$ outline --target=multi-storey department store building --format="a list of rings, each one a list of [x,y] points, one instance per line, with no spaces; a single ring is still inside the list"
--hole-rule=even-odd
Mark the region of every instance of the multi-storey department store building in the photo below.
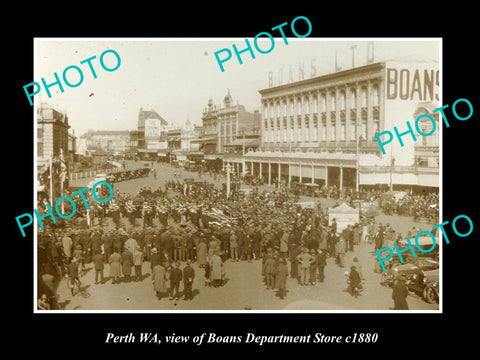
[[[248,152],[244,157],[248,172],[272,182],[279,179],[289,183],[293,181],[350,187],[381,184],[396,188],[439,188],[439,117],[431,111],[439,106],[439,62],[417,62],[385,61],[371,64],[261,90],[262,118],[261,146],[257,150]],[[387,153],[383,156],[374,134],[384,131],[392,131],[395,125],[400,133],[407,131],[407,120],[415,130],[414,123],[418,115],[428,113],[435,119],[437,131],[432,136],[422,137],[415,129],[416,142],[409,133],[403,136],[403,148],[396,139],[385,148]],[[434,125],[427,117],[418,124],[424,134]]]

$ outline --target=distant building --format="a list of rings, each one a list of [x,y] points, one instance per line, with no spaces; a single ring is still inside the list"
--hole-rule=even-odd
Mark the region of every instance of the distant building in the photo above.
[[[77,161],[76,155],[77,151],[77,139],[73,132],[72,133],[68,133],[68,152],[67,152],[70,163],[71,162]]]
[[[203,134],[201,138],[197,140],[192,140],[191,143],[199,143],[199,150],[203,152],[205,161],[214,161],[217,163],[223,159],[226,153],[231,152],[232,147],[227,146],[232,143],[234,147],[238,139],[245,137],[250,138],[255,137],[260,139],[261,115],[257,110],[253,113],[246,110],[246,108],[238,103],[235,105],[232,97],[229,90],[223,101],[223,107],[214,105],[213,100],[209,99],[207,107],[204,110],[202,115],[203,129]],[[238,162],[242,162],[241,158]]]
[[[125,152],[130,150],[130,131],[126,130],[91,130],[79,137],[85,140],[87,148],[98,148],[105,152]]]
[[[68,131],[70,127],[68,121],[67,115],[56,110],[43,104],[37,109],[37,162],[38,168],[48,164],[50,157],[55,157],[60,155],[60,150],[64,151],[62,156],[66,157],[69,151],[69,135]]]
[[[130,142],[132,146],[132,150],[136,150],[136,153],[142,158],[154,160],[159,156],[165,157],[167,152],[168,144],[167,132],[168,122],[155,111],[153,110],[144,110],[140,108],[138,117],[137,130],[130,132]]]
[[[71,151],[74,151],[74,143],[75,137],[67,131],[70,129],[67,115],[45,104],[41,104],[37,109],[37,191],[38,199],[45,198],[49,200],[53,200],[62,195],[62,191],[68,186],[69,166],[71,162]],[[50,172],[50,164],[53,168]],[[50,176],[52,172],[53,176]]]
[[[395,126],[401,133],[407,130],[406,121],[413,125],[419,114],[429,114],[436,124],[424,116],[418,127],[426,134],[434,127],[441,128],[438,113],[433,114],[432,110],[439,107],[439,63],[410,60],[378,62],[308,79],[260,90],[262,108],[261,145],[257,151],[248,151],[243,160],[249,172],[269,181],[302,182],[329,186],[334,185],[339,188],[378,185],[407,189],[439,189],[439,131],[428,137],[421,136],[415,129],[416,141],[408,134],[403,135],[404,147],[396,139],[386,147],[387,154],[383,156],[374,135],[383,131],[393,132]]]

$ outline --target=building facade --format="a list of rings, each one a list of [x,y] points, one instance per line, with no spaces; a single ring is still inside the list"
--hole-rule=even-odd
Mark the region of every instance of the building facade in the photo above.
[[[233,99],[229,91],[223,101],[223,107],[214,105],[212,99],[209,99],[207,107],[203,110],[202,119],[204,131],[203,144],[208,145],[211,150],[214,144],[216,154],[222,154],[225,150],[225,145],[237,139],[245,133],[252,131],[258,131],[260,124],[260,113],[256,112],[252,113],[247,111],[243,105],[233,103]]]
[[[130,131],[126,130],[89,130],[87,133],[83,134],[80,138],[86,141],[87,148],[96,148],[100,149],[105,152],[125,152],[130,150]]]
[[[37,162],[38,168],[48,164],[50,157],[59,157],[61,152],[65,158],[69,152],[69,131],[70,126],[68,122],[68,116],[48,106],[42,104],[37,110]]]
[[[403,147],[396,138],[388,147],[386,155],[382,154],[375,135],[383,131],[393,132],[395,126],[401,134],[407,130],[407,120],[413,125],[417,116],[428,113],[436,120],[436,130],[441,128],[438,123],[439,118],[431,111],[439,106],[439,71],[437,62],[390,61],[375,63],[287,84],[260,90],[262,107],[261,146],[255,151],[249,151],[244,157],[247,168],[252,174],[263,177],[269,181],[276,180],[307,182],[329,185],[356,187],[360,185],[418,186],[438,188],[439,158],[439,130],[429,137],[423,137],[415,130],[416,142],[409,133],[403,136]],[[424,134],[434,125],[426,118],[418,124]]]

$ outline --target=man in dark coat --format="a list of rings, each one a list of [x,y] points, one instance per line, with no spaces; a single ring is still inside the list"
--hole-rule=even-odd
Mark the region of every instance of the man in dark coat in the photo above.
[[[290,258],[291,266],[290,273],[290,277],[298,280],[298,266],[297,257],[301,252],[301,246],[297,245],[298,244],[293,243],[290,252]]]
[[[323,282],[325,278],[324,271],[324,269],[326,265],[326,252],[323,250],[319,250],[318,254],[317,255],[317,264],[318,276],[318,280],[319,282]]]
[[[91,259],[91,238],[88,230],[83,230],[81,234],[80,240],[81,242],[82,248],[84,252],[84,263],[89,263]]]
[[[174,257],[174,252],[175,246],[173,237],[171,235],[169,230],[168,230],[161,235],[163,247],[165,252],[168,257],[169,261],[172,261]]]
[[[394,302],[394,310],[407,310],[409,309],[408,304],[406,300],[406,298],[408,295],[408,291],[407,286],[405,282],[405,280],[402,275],[399,275],[395,280],[393,286],[392,294],[392,298]]]
[[[151,252],[150,261],[150,267],[153,275],[153,268],[157,265],[161,264],[163,260],[161,255],[157,250],[157,248],[152,248]]]
[[[126,282],[130,282],[131,273],[134,260],[133,259],[133,253],[129,250],[127,249],[126,248],[122,254],[121,253],[122,270],[124,277],[124,281]]]
[[[99,229],[95,229],[92,233],[91,238],[91,248],[92,254],[96,254],[97,252],[101,252],[102,238],[102,234],[100,230]]]
[[[172,300],[174,296],[174,291],[175,293],[175,299],[178,300],[179,296],[179,288],[180,282],[182,279],[183,274],[181,269],[180,268],[180,263],[181,262],[177,261],[174,266],[171,270],[170,277],[170,295],[169,299]]]
[[[95,272],[95,284],[98,284],[98,278],[100,274],[100,281],[102,285],[104,282],[104,277],[103,273],[104,267],[104,256],[98,251],[96,251],[93,257],[93,261]]]
[[[277,289],[278,287],[278,296],[283,300],[286,294],[286,282],[288,275],[288,269],[286,264],[286,260],[280,257],[278,266],[276,267],[275,278],[275,284]]]
[[[361,283],[361,278],[359,274],[359,273],[354,265],[352,265],[350,270],[349,277],[349,288],[351,295],[356,297],[358,296]]]
[[[118,232],[120,231],[114,231],[112,236],[112,240],[113,250],[120,254],[122,252],[123,248],[123,242],[122,235]]]
[[[193,295],[192,290],[193,280],[195,276],[195,272],[193,268],[190,265],[190,260],[187,260],[185,268],[183,270],[184,292],[184,300],[189,300],[193,299]]]

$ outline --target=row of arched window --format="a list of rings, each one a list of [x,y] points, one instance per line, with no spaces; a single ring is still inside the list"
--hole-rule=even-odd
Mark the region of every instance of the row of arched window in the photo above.
[[[338,111],[347,110],[347,93],[345,89],[342,89],[337,92],[335,91],[324,92],[312,97],[312,100],[310,104],[310,96],[306,94],[293,95],[293,97],[286,100],[265,101],[263,107],[263,119],[291,115],[312,114],[330,111]],[[348,95],[349,102],[348,109],[356,109],[358,101],[361,108],[367,108],[369,99],[372,106],[379,106],[380,102],[380,93],[378,84],[374,84],[371,89],[371,96],[368,95],[368,90],[367,86],[361,86],[359,90],[359,100],[357,96],[357,88],[349,88]]]

